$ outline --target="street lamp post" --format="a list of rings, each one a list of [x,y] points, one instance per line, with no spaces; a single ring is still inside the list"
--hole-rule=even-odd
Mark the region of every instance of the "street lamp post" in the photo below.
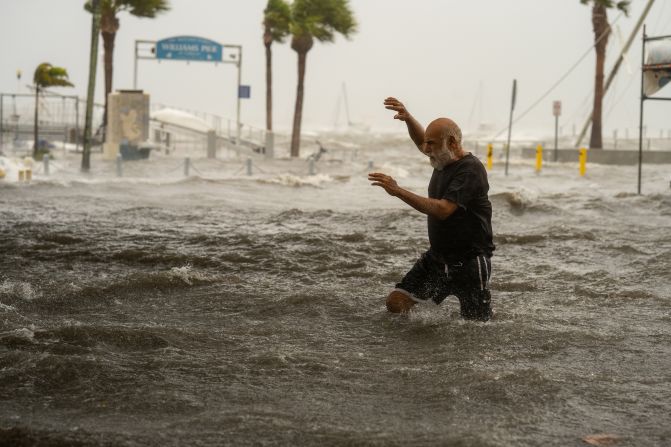
[[[90,59],[87,98],[85,119],[84,138],[84,144],[82,154],[82,163],[81,168],[83,172],[88,172],[90,168],[90,154],[91,146],[92,124],[93,106],[95,90],[98,49],[98,43],[101,15],[101,0],[92,0],[92,21],[91,40]]]

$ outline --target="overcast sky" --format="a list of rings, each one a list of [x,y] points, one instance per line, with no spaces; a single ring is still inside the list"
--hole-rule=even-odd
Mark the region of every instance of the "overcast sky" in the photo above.
[[[349,40],[339,38],[332,44],[316,44],[308,54],[303,129],[328,129],[345,120],[342,102],[337,116],[343,83],[347,87],[351,119],[379,129],[399,128],[381,104],[386,95],[398,96],[422,123],[439,116],[450,116],[469,132],[485,122],[499,129],[507,124],[512,79],[518,79],[517,114],[527,108],[561,77],[589,48],[593,41],[590,8],[575,0],[350,0],[360,30]],[[133,48],[135,39],[157,40],[178,35],[195,35],[223,43],[243,45],[242,83],[251,85],[252,98],[242,102],[242,122],[262,127],[265,119],[265,64],[261,22],[266,0],[170,0],[171,10],[155,19],[140,19],[120,13],[121,26],[116,39],[114,89],[133,88]],[[23,70],[21,91],[26,92],[36,66],[43,61],[67,68],[75,88],[66,92],[86,95],[91,19],[82,7],[84,0],[0,0],[0,92],[11,93],[17,91],[16,69]],[[235,117],[236,70],[233,65],[163,61],[140,61],[138,86],[151,94],[151,102],[204,111],[231,118]],[[594,68],[593,50],[560,86],[515,126],[520,131],[546,136],[553,133],[552,100],[563,101],[563,113],[559,123],[568,134],[574,125],[579,127],[591,109]],[[632,137],[638,125],[641,41],[638,37],[606,101],[604,117],[605,133],[628,128]],[[274,116],[277,129],[290,129],[295,99],[297,58],[287,43],[274,45]],[[618,32],[625,41],[648,0],[634,0],[630,16],[619,18],[610,40],[608,70],[619,52]],[[671,0],[657,0],[646,22],[649,35],[671,35]],[[647,125],[652,136],[671,129],[671,103],[659,101],[646,103]],[[102,39],[95,101],[102,101]],[[659,94],[671,97],[671,87],[665,88]],[[611,24],[620,13],[609,11]]]

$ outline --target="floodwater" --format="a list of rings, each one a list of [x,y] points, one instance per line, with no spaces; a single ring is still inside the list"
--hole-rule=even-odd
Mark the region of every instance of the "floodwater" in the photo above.
[[[77,174],[78,158],[64,156],[52,163],[50,177],[37,174],[31,184],[0,182],[0,445],[208,446],[223,445],[347,445],[580,446],[585,435],[610,434],[618,446],[666,446],[671,444],[671,204],[669,166],[644,166],[644,195],[636,196],[636,167],[590,166],[582,179],[575,164],[549,165],[537,176],[530,162],[514,159],[507,178],[499,161],[490,175],[496,245],[492,281],[494,319],[487,323],[461,321],[456,298],[416,307],[409,316],[388,315],[383,298],[427,246],[425,217],[366,182],[368,160],[416,192],[425,193],[430,175],[429,163],[402,138],[383,137],[347,140],[344,151],[329,153],[316,164],[317,175],[309,176],[307,161],[255,161],[254,175],[246,176],[243,158],[209,161],[194,154],[191,175],[186,179],[177,154],[124,165],[124,178],[115,178],[114,164],[94,159],[94,175]]]

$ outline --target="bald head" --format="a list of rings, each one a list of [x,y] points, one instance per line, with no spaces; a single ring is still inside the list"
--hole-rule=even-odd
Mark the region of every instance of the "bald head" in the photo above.
[[[448,146],[453,147],[454,143],[461,150],[462,138],[462,134],[458,125],[452,120],[448,118],[438,118],[433,121],[427,126],[426,133],[427,135],[431,134],[432,136],[440,138],[441,140],[445,140]]]
[[[438,118],[430,123],[425,130],[424,143],[421,150],[429,157],[431,165],[436,169],[441,170],[447,165],[465,156],[462,146],[462,136],[461,131],[454,121],[447,118]]]

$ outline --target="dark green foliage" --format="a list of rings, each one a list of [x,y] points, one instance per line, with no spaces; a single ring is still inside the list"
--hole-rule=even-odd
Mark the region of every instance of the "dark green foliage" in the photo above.
[[[127,11],[131,14],[138,17],[154,18],[158,13],[169,10],[169,5],[167,0],[102,0],[102,14],[111,13],[114,15],[119,12],[123,11]],[[92,12],[92,4],[91,0],[87,0],[84,7],[88,12]]]
[[[34,85],[40,88],[59,86],[73,86],[73,84],[69,82],[67,70],[63,68],[53,66],[49,63],[42,63],[36,68],[33,79]]]
[[[282,43],[289,34],[290,30],[291,16],[291,8],[288,3],[283,0],[269,0],[264,12],[264,18],[263,23],[265,31],[273,42],[278,42]]]
[[[598,4],[603,6],[608,9],[615,8],[622,11],[628,15],[631,4],[631,0],[622,1],[606,0],[579,0],[583,4]]]
[[[292,6],[292,22],[291,31],[294,36],[301,36],[307,34],[322,42],[331,42],[335,39],[335,34],[339,33],[347,37],[356,31],[356,22],[349,6],[348,0],[295,0]]]

